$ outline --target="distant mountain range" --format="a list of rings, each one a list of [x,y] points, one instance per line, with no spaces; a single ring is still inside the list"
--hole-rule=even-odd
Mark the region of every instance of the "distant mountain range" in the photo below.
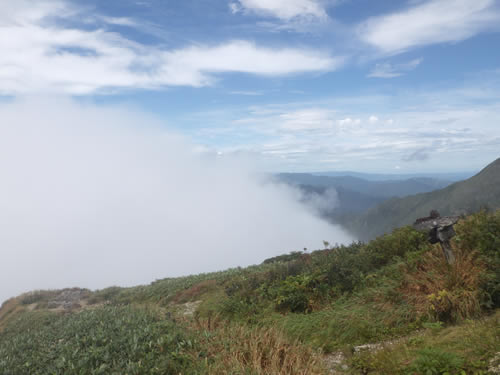
[[[342,223],[361,240],[369,240],[381,234],[389,232],[396,227],[412,224],[417,218],[427,216],[431,210],[435,209],[442,215],[456,215],[475,212],[483,208],[500,209],[500,157],[474,176],[464,181],[454,183],[444,188],[435,191],[422,193],[401,198],[392,198],[368,209],[367,211]]]
[[[331,177],[350,176],[359,178],[370,181],[406,180],[422,177],[426,177],[439,180],[444,180],[456,182],[469,178],[478,172],[466,172],[444,173],[424,173],[402,174],[385,174],[365,173],[349,171],[329,171],[327,172],[316,172],[310,174],[317,176],[327,176]]]
[[[302,201],[311,206],[324,217],[334,222],[352,221],[352,215],[361,213],[388,199],[395,197],[402,197],[418,193],[428,192],[445,187],[453,183],[453,181],[427,177],[414,177],[404,180],[367,180],[352,176],[319,176],[307,173],[283,173],[276,176],[279,181],[284,182],[297,188],[302,192]],[[373,179],[375,175],[370,175]]]
[[[404,180],[368,180],[357,177],[349,176],[321,176],[305,173],[282,173],[277,175],[278,179],[289,184],[297,186],[305,186],[342,189],[363,194],[371,197],[382,198],[401,197],[414,194],[436,190],[450,185],[454,181],[427,177],[415,177]]]

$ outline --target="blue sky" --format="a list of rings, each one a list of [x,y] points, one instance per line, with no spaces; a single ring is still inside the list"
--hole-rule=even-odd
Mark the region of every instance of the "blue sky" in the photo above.
[[[221,156],[242,155],[259,162],[262,169],[272,171],[300,171],[349,170],[395,173],[476,170],[500,156],[500,6],[498,0],[428,0],[390,1],[356,0],[88,0],[0,0],[0,93],[5,99],[44,96],[69,96],[81,102],[99,106],[127,107],[153,115],[167,128],[183,134],[203,152]]]

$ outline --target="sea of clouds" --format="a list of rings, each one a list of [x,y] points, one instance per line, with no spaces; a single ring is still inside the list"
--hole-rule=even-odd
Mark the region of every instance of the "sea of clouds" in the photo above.
[[[301,202],[296,190],[265,178],[251,162],[200,150],[200,146],[169,129],[168,125],[150,115],[121,106],[101,106],[65,98],[4,100],[0,105],[0,301],[30,290],[79,286],[94,289],[114,285],[127,286],[150,282],[156,279],[261,263],[266,258],[294,250],[321,248],[323,241],[347,243],[353,240],[345,231],[322,220],[313,211]]]

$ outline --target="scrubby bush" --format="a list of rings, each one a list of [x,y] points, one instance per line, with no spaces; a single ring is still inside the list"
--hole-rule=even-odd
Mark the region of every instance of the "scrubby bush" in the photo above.
[[[271,292],[274,298],[277,309],[281,311],[299,312],[301,313],[314,311],[312,310],[328,297],[329,289],[325,279],[319,275],[303,274],[304,275],[291,276],[278,284]]]

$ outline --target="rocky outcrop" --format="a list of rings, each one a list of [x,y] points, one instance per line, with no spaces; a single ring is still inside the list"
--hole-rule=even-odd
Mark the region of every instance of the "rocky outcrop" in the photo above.
[[[65,289],[59,292],[55,297],[48,301],[47,307],[50,309],[58,309],[71,310],[81,308],[84,300],[88,298],[89,294],[89,290],[74,288],[72,289]]]

